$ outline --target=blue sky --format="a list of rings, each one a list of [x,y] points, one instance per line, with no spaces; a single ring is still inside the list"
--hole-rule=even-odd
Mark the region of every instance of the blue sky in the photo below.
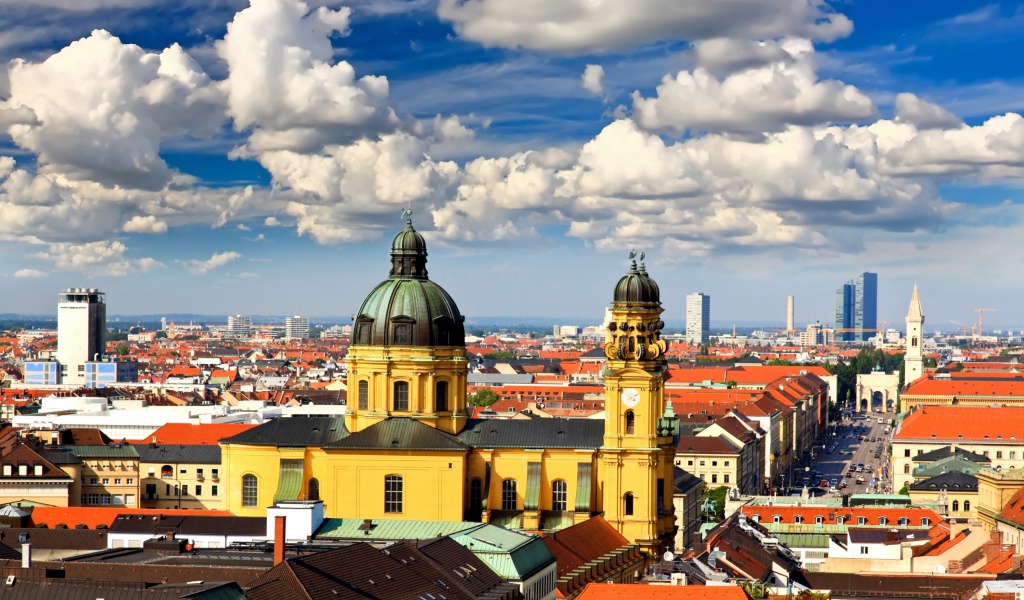
[[[986,326],[1021,327],[1021,253],[1015,248],[1024,231],[1020,192],[1024,166],[1024,78],[1014,59],[1024,51],[1024,5],[1017,2],[818,2],[814,0],[736,0],[716,3],[649,0],[565,4],[538,0],[300,2],[296,0],[212,1],[42,0],[0,5],[0,181],[0,312],[51,313],[59,290],[71,286],[101,287],[114,314],[160,313],[349,315],[387,270],[387,248],[406,206],[430,243],[430,276],[448,289],[468,316],[600,317],[633,246],[647,251],[649,270],[662,287],[667,319],[682,319],[685,293],[711,293],[714,322],[782,322],[788,293],[796,296],[797,322],[832,322],[835,287],[865,270],[879,273],[879,318],[902,322],[916,280],[931,329],[950,329],[950,321],[974,322],[979,305],[999,309],[985,315]]]

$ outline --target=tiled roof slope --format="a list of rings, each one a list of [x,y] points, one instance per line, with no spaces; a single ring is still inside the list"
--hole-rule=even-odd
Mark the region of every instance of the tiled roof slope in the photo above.
[[[22,444],[17,446],[10,452],[2,457],[0,463],[12,465],[12,476],[0,476],[1,480],[39,479],[34,473],[34,464],[41,464],[43,468],[41,478],[73,480],[69,475],[27,445]],[[18,476],[18,467],[20,461],[28,464],[28,473],[24,476]]]
[[[629,540],[624,537],[607,523],[601,516],[596,516],[555,533],[544,535],[542,539],[557,562],[557,576],[561,577],[571,571],[629,544]]]
[[[700,586],[696,585],[684,586],[639,586],[635,584],[621,584],[595,583],[587,586],[577,598],[579,600],[622,600],[626,598],[642,597],[646,600],[749,600],[750,596],[739,586],[733,585]]]
[[[958,378],[934,378],[929,376],[917,380],[901,395],[922,396],[1024,396],[1024,378],[970,378],[966,379]]]
[[[418,546],[407,541],[387,548],[386,552],[392,557],[427,579],[444,581],[447,587],[462,590],[469,598],[518,598],[518,586],[506,582],[489,568],[484,562],[469,550],[447,536]]]
[[[333,417],[280,417],[272,420],[256,427],[222,440],[221,443],[228,444],[303,447],[323,446],[348,435],[343,418]]]
[[[470,420],[464,430],[457,436],[459,441],[474,448],[563,448],[596,449],[603,445],[604,421],[596,419],[572,419],[550,418],[546,419],[512,420],[494,419]]]
[[[350,434],[325,446],[326,448],[372,450],[435,450],[465,452],[469,450],[468,446],[458,441],[455,437],[410,418],[397,417],[386,419],[358,432]]]
[[[255,424],[214,424],[168,423],[158,429],[142,441],[147,444],[155,441],[159,444],[209,445],[217,445],[220,439],[228,438],[257,427]]]
[[[954,456],[961,456],[972,462],[979,463],[990,463],[991,461],[989,457],[969,451],[963,448],[950,446],[944,446],[944,447],[917,455],[913,457],[913,462],[918,463],[936,461]]]
[[[219,465],[221,461],[221,448],[217,445],[174,445],[160,444],[155,446],[151,445],[139,446],[137,450],[139,454],[140,462],[149,463],[176,463],[209,464]]]
[[[1024,407],[925,406],[917,409],[904,419],[894,437],[896,441],[913,440],[938,440],[955,442],[959,440],[984,441],[996,442],[1002,439],[1006,444],[1011,440],[1024,440]]]
[[[1024,487],[1021,487],[1010,499],[998,514],[997,519],[1003,521],[1013,524],[1020,528],[1024,528]]]
[[[46,525],[52,529],[59,523],[63,523],[73,528],[81,523],[94,530],[98,525],[110,526],[118,516],[123,514],[146,515],[233,516],[229,511],[215,510],[167,509],[131,509],[120,507],[44,507],[40,506],[32,509],[32,513],[29,519],[31,526]]]

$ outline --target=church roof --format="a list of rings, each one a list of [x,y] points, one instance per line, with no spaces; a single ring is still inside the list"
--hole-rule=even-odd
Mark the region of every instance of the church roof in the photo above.
[[[475,448],[563,448],[596,449],[603,445],[604,421],[595,419],[573,419],[551,418],[522,420],[512,419],[473,419],[468,422],[466,428],[457,436],[460,442]]]
[[[945,488],[951,492],[978,492],[978,478],[972,475],[959,472],[948,472],[929,479],[915,483],[910,486],[910,490],[921,491],[936,491]]]
[[[221,440],[222,443],[230,444],[299,447],[324,446],[347,435],[343,418],[327,417],[282,417],[274,419],[254,428]]]
[[[954,456],[961,456],[970,461],[976,463],[990,463],[991,461],[989,457],[958,447],[954,450],[952,446],[945,446],[940,448],[927,452],[918,455],[913,458],[913,462],[930,462],[948,458]]]
[[[470,447],[458,441],[455,437],[413,419],[404,417],[392,417],[325,445],[325,448],[372,450],[442,450],[466,452]]]
[[[924,317],[916,283],[915,284],[913,290],[907,317],[908,320],[915,319],[922,319]]]

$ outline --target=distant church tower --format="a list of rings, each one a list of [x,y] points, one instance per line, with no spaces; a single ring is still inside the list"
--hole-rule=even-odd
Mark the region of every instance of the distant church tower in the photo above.
[[[924,373],[923,360],[923,326],[925,319],[922,309],[917,287],[915,283],[906,320],[907,330],[907,339],[906,351],[904,360],[905,368],[904,382],[905,386],[922,377]]]
[[[630,270],[617,284],[611,310],[612,318],[606,329],[605,353],[608,360],[604,381],[606,417],[601,459],[604,517],[625,537],[636,542],[651,556],[658,556],[671,546],[671,536],[675,525],[672,507],[674,444],[672,432],[676,420],[670,409],[665,415],[664,385],[666,369],[664,354],[667,344],[659,337],[665,323],[661,320],[660,290],[643,265],[633,261]]]

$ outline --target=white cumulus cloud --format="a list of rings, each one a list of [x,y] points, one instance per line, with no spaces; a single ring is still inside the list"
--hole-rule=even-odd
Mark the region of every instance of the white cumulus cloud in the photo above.
[[[40,270],[28,268],[25,268],[18,270],[14,273],[14,277],[19,278],[39,278],[44,277],[48,275],[48,273]]]
[[[134,259],[125,257],[126,247],[121,241],[100,241],[81,244],[63,243],[49,244],[47,251],[36,253],[35,257],[52,261],[58,270],[100,275],[123,276],[134,273],[145,272],[163,265],[151,257]]]
[[[604,69],[601,65],[593,64],[587,64],[581,78],[583,88],[595,95],[600,96],[604,94],[603,81],[605,73]]]
[[[121,228],[128,233],[137,233],[162,234],[167,232],[168,228],[166,223],[159,220],[153,215],[135,215]]]
[[[188,260],[178,261],[185,269],[194,274],[205,274],[217,268],[221,267],[242,257],[242,254],[232,251],[225,251],[227,252],[215,253],[208,259],[204,260]]]

